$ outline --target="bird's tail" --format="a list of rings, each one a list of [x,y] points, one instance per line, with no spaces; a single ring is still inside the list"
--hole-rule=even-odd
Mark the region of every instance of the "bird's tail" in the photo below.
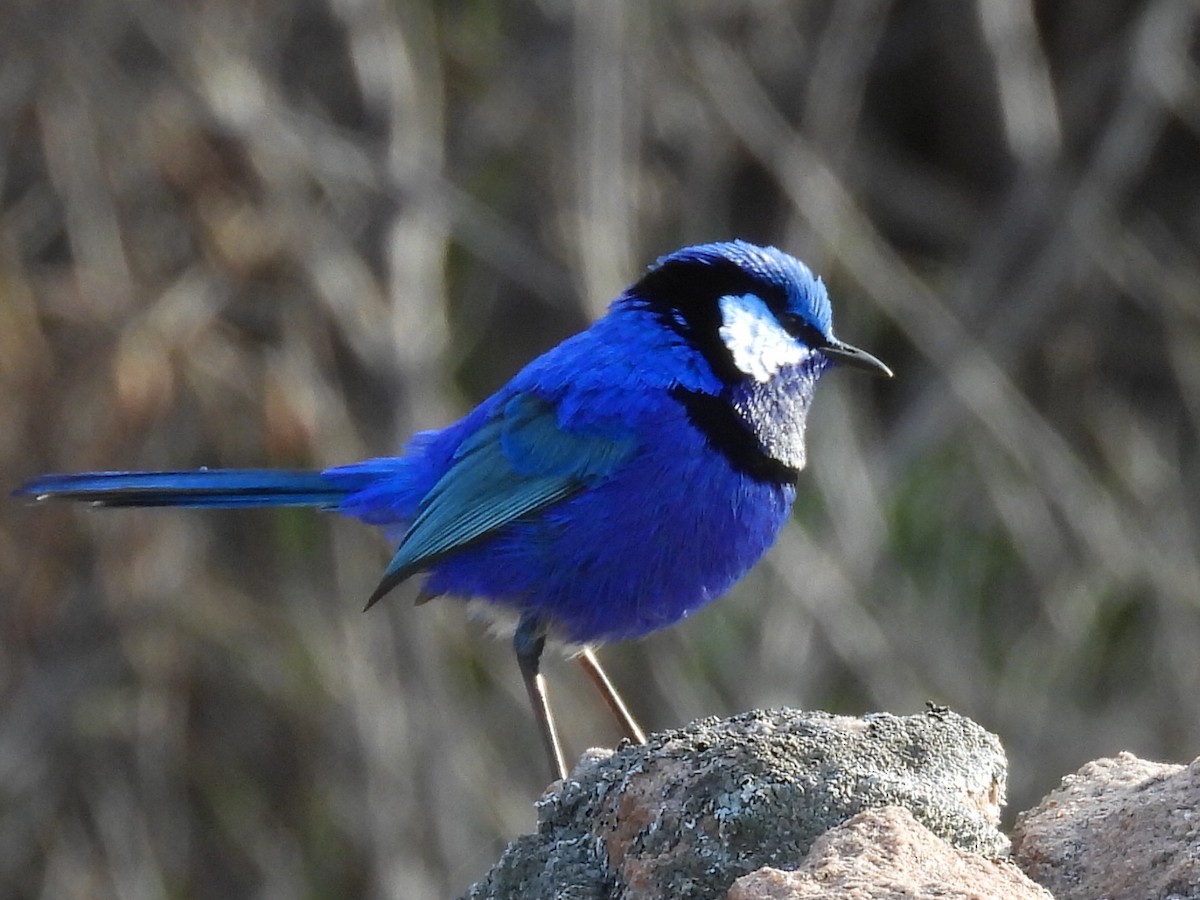
[[[14,491],[14,495],[31,497],[37,500],[61,499],[85,502],[104,507],[150,507],[229,508],[264,506],[309,506],[325,508],[336,507],[357,485],[347,484],[344,478],[335,483],[319,471],[287,470],[265,470],[202,469],[182,472],[105,472],[43,475],[30,481]]]

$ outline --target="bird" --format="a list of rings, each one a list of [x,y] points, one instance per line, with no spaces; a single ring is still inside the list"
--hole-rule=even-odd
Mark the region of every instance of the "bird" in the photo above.
[[[849,366],[892,377],[891,369],[873,355],[834,337],[829,296],[824,284],[801,260],[773,247],[731,240],[684,247],[657,260],[591,326],[532,360],[497,391],[452,425],[415,434],[401,453],[321,470],[216,469],[48,474],[29,480],[13,493],[31,499],[81,501],[103,507],[222,508],[300,506],[336,511],[397,536],[396,548],[365,608],[414,576],[422,576],[418,604],[444,596],[480,601],[514,621],[513,648],[553,777],[567,778],[568,770],[540,664],[548,639],[574,652],[629,740],[645,744],[645,734],[601,666],[594,649],[605,643],[638,638],[683,620],[730,589],[767,551],[790,516],[805,455],[806,420],[818,380],[832,366]]]

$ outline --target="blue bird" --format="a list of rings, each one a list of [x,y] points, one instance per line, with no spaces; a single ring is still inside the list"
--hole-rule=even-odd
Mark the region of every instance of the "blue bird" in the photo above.
[[[832,363],[892,374],[878,358],[834,338],[827,290],[802,262],[774,248],[733,241],[687,247],[662,258],[615,299],[605,317],[533,361],[455,425],[414,435],[402,456],[377,458],[321,471],[225,470],[59,474],[36,477],[15,492],[20,495],[83,501],[107,507],[188,507],[311,506],[335,511],[403,535],[367,608],[411,576],[426,576],[417,602],[444,595],[480,599],[516,614],[514,649],[551,766],[559,778],[568,772],[538,665],[548,636],[582,648],[578,657],[631,740],[644,742],[643,734],[597,661],[592,647],[604,642],[635,638],[676,623],[727,591],[769,548],[791,512],[798,474],[805,464],[805,422],[818,378]]]

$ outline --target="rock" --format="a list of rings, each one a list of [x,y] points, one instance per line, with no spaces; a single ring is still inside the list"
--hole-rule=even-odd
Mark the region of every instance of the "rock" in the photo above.
[[[721,896],[737,878],[766,866],[794,870],[819,836],[864,810],[888,806],[902,806],[932,832],[962,850],[996,856],[1007,852],[1008,840],[996,829],[1005,786],[1006,761],[998,739],[964,717],[938,709],[905,718],[881,713],[860,719],[788,710],[751,712],[728,720],[706,719],[682,729],[653,735],[645,746],[624,745],[613,754],[592,754],[540,801],[538,831],[514,841],[490,873],[465,895],[473,900],[485,898],[708,898]]]
[[[798,869],[790,872],[767,867],[734,881],[726,900],[815,900],[819,898],[852,898],[858,900],[873,898],[909,898],[913,900],[1053,900],[1049,892],[1031,881],[1010,862],[994,860],[953,848],[916,820],[909,811],[895,806],[862,812],[818,838]]]
[[[1032,878],[1049,889],[1058,900],[1104,897],[1108,900],[1200,897],[1200,758],[1186,766],[1143,761],[1125,752],[1116,758],[1092,761],[1064,780],[1032,810],[1019,815],[1013,837],[1013,860]]]

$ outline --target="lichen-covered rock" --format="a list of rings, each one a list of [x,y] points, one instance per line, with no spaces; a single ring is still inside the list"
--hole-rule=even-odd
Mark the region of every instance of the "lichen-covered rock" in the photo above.
[[[653,735],[645,746],[624,746],[610,755],[592,754],[540,801],[538,832],[517,839],[489,874],[466,894],[473,900],[485,898],[708,898],[721,895],[737,878],[762,867],[795,868],[820,835],[865,809],[902,806],[934,833],[959,849],[996,856],[1008,851],[1007,839],[996,829],[1005,786],[1006,764],[998,739],[964,717],[937,709],[907,718],[878,713],[861,719],[789,710],[751,712],[728,720],[706,719],[682,729]]]
[[[1029,880],[1012,862],[993,859],[956,849],[917,822],[909,811],[895,806],[862,812],[818,838],[796,871],[762,868],[735,881],[725,900],[820,900],[826,898],[865,900],[900,897],[918,900],[1054,900],[1048,891]]]
[[[1149,900],[1153,898],[1200,898],[1200,758],[1185,766],[1144,761],[1127,752],[1114,759],[1094,760],[1066,778],[1032,810],[1020,815],[1013,833],[1013,860],[1034,880],[1048,888],[1058,900],[1104,897],[1110,900]]]

